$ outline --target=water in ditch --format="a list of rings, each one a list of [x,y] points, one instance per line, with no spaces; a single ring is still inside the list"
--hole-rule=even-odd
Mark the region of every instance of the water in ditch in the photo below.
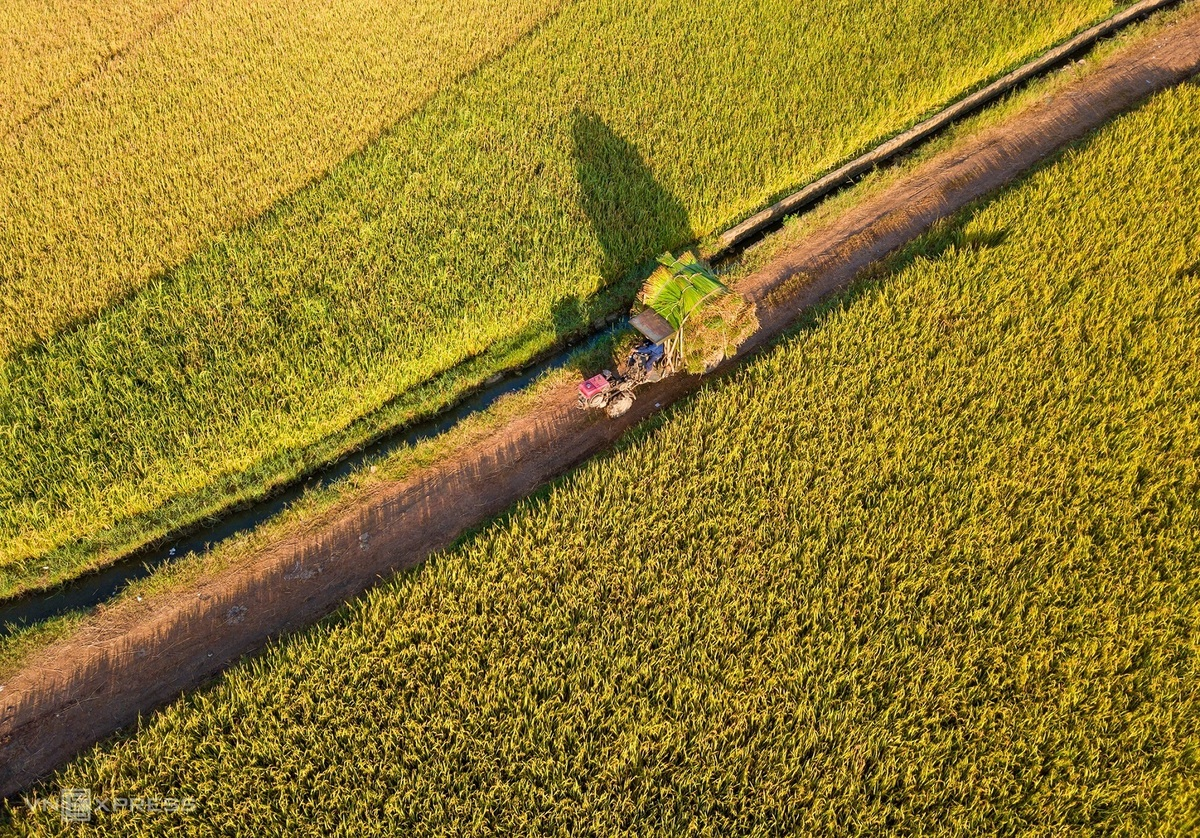
[[[81,576],[49,591],[38,591],[0,603],[0,638],[61,615],[90,609],[111,599],[131,583],[147,577],[165,565],[205,551],[276,516],[308,491],[325,488],[398,450],[443,434],[466,418],[486,410],[502,396],[523,389],[545,373],[566,366],[574,356],[601,343],[625,327],[624,319],[545,359],[494,380],[448,410],[415,425],[406,426],[338,460],[308,478],[291,485],[268,498],[229,513],[182,536],[134,552],[106,568]]]

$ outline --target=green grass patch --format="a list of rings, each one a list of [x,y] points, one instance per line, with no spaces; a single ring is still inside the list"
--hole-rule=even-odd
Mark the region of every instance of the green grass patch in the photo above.
[[[707,234],[831,167],[1112,10],[1103,0],[969,0],[713,3],[591,0],[570,5],[494,63],[447,91],[373,145],[250,226],[222,236],[191,261],[78,327],[7,359],[0,374],[0,596],[61,581],[152,537],[250,497],[462,392],[495,370],[535,355],[631,296],[646,258]]]
[[[85,787],[100,795],[189,795],[200,801],[197,814],[170,821],[181,835],[234,829],[295,834],[847,834],[1191,834],[1200,808],[1199,585],[1194,570],[1200,513],[1200,169],[1200,87],[1190,85],[1162,94],[1010,189],[922,239],[851,294],[832,303],[771,352],[688,400],[456,548],[357,601],[338,619],[282,644],[69,766],[46,788]],[[154,834],[164,816],[98,817],[92,834]],[[10,810],[18,832],[63,829],[56,815]]]

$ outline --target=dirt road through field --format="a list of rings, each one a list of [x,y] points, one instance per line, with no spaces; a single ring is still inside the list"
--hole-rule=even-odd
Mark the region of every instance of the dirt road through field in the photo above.
[[[106,610],[75,634],[43,652],[4,682],[0,697],[0,795],[13,795],[96,741],[214,675],[270,638],[306,626],[389,574],[413,565],[612,443],[631,426],[702,385],[700,377],[674,377],[644,393],[627,416],[615,422],[574,410],[573,385],[547,392],[538,408],[496,429],[486,437],[399,482],[382,485],[354,508],[335,511],[304,533],[265,548],[250,561],[173,594]],[[1059,90],[1005,122],[965,140],[875,196],[807,236],[739,287],[758,302],[761,330],[750,339],[750,350],[764,346],[808,307],[847,286],[859,271],[977,198],[1009,182],[1041,160],[1154,93],[1200,73],[1200,13],[1194,13],[1112,57],[1094,73]]]

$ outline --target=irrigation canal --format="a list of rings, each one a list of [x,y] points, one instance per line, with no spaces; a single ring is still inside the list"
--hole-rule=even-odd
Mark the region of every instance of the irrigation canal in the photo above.
[[[129,584],[149,576],[163,566],[207,550],[278,515],[308,491],[325,488],[397,450],[443,434],[464,419],[487,409],[502,396],[524,388],[544,373],[564,367],[581,348],[593,345],[626,326],[623,318],[528,366],[508,373],[439,414],[417,424],[401,427],[359,450],[346,455],[267,498],[235,510],[131,553],[105,569],[84,575],[48,591],[38,591],[0,602],[0,638],[61,615],[92,608],[111,599]],[[1101,41],[1159,11],[1181,4],[1182,0],[1143,0],[1059,45],[756,214],[717,237],[717,248],[707,255],[715,262],[727,262],[780,227],[786,218],[811,208],[826,198],[851,186],[871,171],[894,162],[1003,97],[1081,57]]]

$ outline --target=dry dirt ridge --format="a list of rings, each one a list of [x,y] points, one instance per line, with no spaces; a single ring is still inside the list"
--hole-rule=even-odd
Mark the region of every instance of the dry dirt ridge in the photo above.
[[[699,388],[702,378],[681,375],[644,390],[628,415],[615,422],[574,410],[575,388],[569,384],[547,393],[539,408],[500,427],[481,440],[402,481],[381,485],[356,507],[332,512],[318,527],[266,548],[243,564],[152,603],[128,603],[98,616],[84,629],[49,648],[8,679],[0,692],[0,795],[12,796],[95,742],[212,676],[275,636],[307,626],[394,571],[414,565],[607,446],[654,411]],[[807,308],[847,286],[861,270],[976,199],[1008,183],[1042,159],[1150,95],[1200,74],[1200,13],[1195,13],[1110,58],[1097,72],[1057,91],[1005,122],[969,138],[874,197],[812,233],[738,287],[759,305],[760,330],[750,339],[742,355],[765,346]]]

